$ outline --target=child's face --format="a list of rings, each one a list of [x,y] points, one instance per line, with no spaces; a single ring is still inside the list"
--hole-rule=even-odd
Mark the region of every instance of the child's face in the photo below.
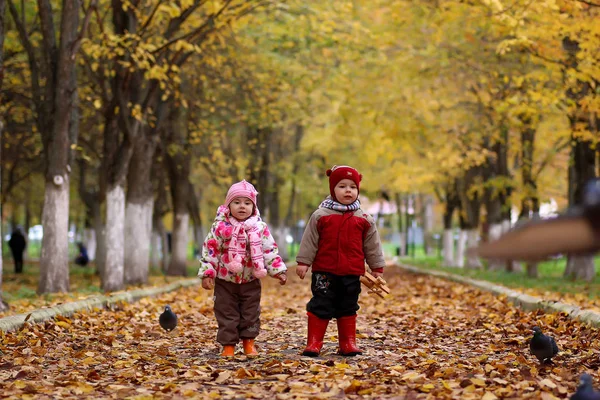
[[[344,205],[348,205],[354,202],[357,198],[358,194],[358,190],[357,186],[355,182],[349,179],[343,179],[338,182],[334,189],[334,193],[336,198],[338,202]]]
[[[229,206],[230,211],[232,216],[238,220],[243,221],[247,219],[252,216],[253,212],[254,203],[249,198],[245,197],[235,197],[231,202]]]

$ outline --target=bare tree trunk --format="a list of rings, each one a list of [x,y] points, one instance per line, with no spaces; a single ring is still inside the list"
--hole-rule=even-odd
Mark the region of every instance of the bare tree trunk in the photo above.
[[[97,246],[96,249],[96,254],[95,261],[97,273],[98,275],[103,276],[103,272],[105,268],[106,252],[105,227],[103,223],[102,218],[99,201],[95,205],[93,211],[93,224]]]
[[[143,284],[148,281],[149,269],[150,246],[152,227],[152,221],[153,199],[151,195],[144,203],[127,202],[125,216],[125,236],[128,242],[127,249],[124,249],[124,279],[126,284]]]
[[[158,235],[156,249],[160,249],[160,253],[155,256],[160,258],[160,260],[156,260],[156,264],[152,265],[156,267],[160,267],[163,272],[166,273],[168,269],[169,263],[170,257],[169,259],[168,244],[167,233],[161,218],[155,209],[153,220],[153,231]]]
[[[478,179],[481,175],[481,167],[471,167],[464,175],[456,180],[456,192],[460,200],[460,205],[465,215],[461,220],[461,236],[465,235],[466,239],[460,238],[457,254],[461,263],[463,262],[465,252],[462,246],[465,240],[472,246],[477,246],[477,229],[479,229],[481,200],[478,194],[469,195],[468,192],[472,186],[476,184]],[[481,262],[477,256],[467,258],[466,268],[477,269],[482,268]]]
[[[196,194],[196,190],[194,188],[192,184],[188,178],[189,191],[190,195],[188,197],[188,208],[193,225],[193,230],[194,250],[195,254],[201,250],[204,241],[205,235],[203,230],[203,226],[200,211],[199,203],[199,198]]]
[[[40,260],[40,278],[38,288],[38,293],[68,292],[69,288],[68,229],[69,189],[68,175],[66,175],[61,185],[57,185],[52,182],[46,182],[42,223],[44,230],[42,241],[42,248]]]
[[[433,196],[429,195],[421,195],[422,218],[423,230],[424,245],[425,255],[431,255],[435,253],[435,242],[433,238],[434,214],[433,209],[434,201]]]
[[[189,227],[189,213],[184,212],[182,213],[178,213],[174,215],[173,223],[171,260],[167,271],[167,275],[174,276],[187,276],[187,267],[186,269],[187,259],[188,233]]]
[[[78,118],[73,102],[76,98],[77,84],[74,71],[78,37],[80,1],[63,1],[61,13],[60,34],[60,42],[58,48],[47,48],[46,51],[55,56],[55,64],[46,65],[46,74],[53,74],[53,79],[45,83],[46,92],[53,97],[44,99],[44,124],[40,130],[44,138],[44,147],[47,162],[45,191],[42,221],[44,231],[40,261],[40,278],[38,288],[38,293],[65,292],[69,290],[68,246],[69,189],[71,134],[72,134],[71,123]],[[56,39],[54,29],[43,22],[42,29],[46,44],[52,47]],[[39,11],[41,20],[47,22],[53,19],[51,3],[46,3]]]
[[[472,248],[477,247],[479,238],[479,233],[478,229],[471,229],[466,231],[467,239],[467,247]],[[483,267],[482,263],[478,256],[474,255],[469,255],[467,258],[466,267],[472,269],[482,269]]]
[[[182,165],[170,158],[171,189],[173,202],[173,229],[171,239],[171,259],[167,271],[167,275],[174,276],[187,276],[187,253],[189,224],[190,216],[186,201],[189,195],[188,191],[190,187],[188,183],[188,177],[189,169],[178,169],[176,165]],[[187,164],[189,167],[189,159]]]
[[[502,236],[502,224],[498,223],[490,222],[488,229],[488,241],[494,241]],[[497,260],[490,260],[488,264],[488,269],[493,271],[497,271],[505,269],[505,262]]]
[[[452,228],[452,221],[454,210],[460,208],[460,200],[457,195],[456,190],[456,186],[452,184],[445,184],[445,195],[439,195],[440,199],[444,202],[445,207],[443,217],[444,232],[443,233],[443,265],[448,267],[457,266],[458,255],[455,256],[454,236]]]
[[[455,257],[454,266],[461,268],[465,268],[465,262],[466,248],[468,240],[468,231],[462,228],[459,232],[459,236],[457,242],[457,247]]]
[[[159,268],[160,264],[161,238],[160,233],[155,229],[153,229],[151,239],[151,251],[150,262],[152,268]]]
[[[569,173],[569,195],[570,205],[573,206],[582,204],[583,187],[587,181],[595,176],[596,152],[591,142],[581,140],[580,138],[573,138],[572,157],[573,162],[570,164]],[[565,278],[579,280],[591,282],[596,276],[594,261],[592,255],[568,255],[567,260],[567,264],[564,274]],[[574,120],[571,125],[575,125]]]
[[[96,233],[93,228],[85,227],[83,234],[83,241],[87,250],[89,259],[90,261],[94,261],[96,257],[97,244],[96,237]]]
[[[191,160],[191,154],[186,141],[188,131],[187,126],[187,116],[175,105],[175,110],[171,113],[170,118],[171,123],[168,129],[167,141],[171,146],[171,151],[165,153],[165,164],[168,170],[173,210],[173,230],[171,238],[172,252],[167,274],[173,276],[187,276],[187,255],[189,222],[190,218],[188,201],[191,187],[189,179]]]
[[[129,165],[128,186],[126,212],[125,233],[128,243],[128,247],[125,251],[124,258],[124,278],[126,284],[142,284],[148,282],[150,247],[154,199],[151,178],[151,169],[157,142],[152,138],[143,137],[138,140]]]
[[[499,238],[503,232],[502,222],[503,218],[503,209],[506,205],[507,194],[508,188],[503,185],[499,187],[497,180],[499,178],[508,179],[507,156],[508,128],[501,126],[503,138],[490,145],[495,156],[488,157],[487,165],[485,171],[485,180],[491,184],[485,189],[484,198],[484,202],[486,209],[486,219],[487,231],[484,235],[486,241],[493,241]],[[488,270],[504,270],[506,265],[505,261],[492,259],[488,261]]]
[[[3,240],[2,223],[2,203],[0,200],[0,312],[5,311],[9,308],[7,303],[3,300],[2,293],[3,271],[2,248],[1,248]],[[3,46],[5,35],[5,0],[0,0],[0,71],[3,69]],[[4,124],[0,118],[0,165],[2,165],[2,148],[3,150],[2,135]],[[4,74],[0,72],[0,94],[2,87]],[[0,169],[0,193],[2,193],[2,184],[1,180],[2,176]]]
[[[580,256],[570,255],[567,260],[567,266],[566,270],[573,271],[569,278],[577,280],[581,280],[589,282],[593,281],[596,275],[594,260],[593,256],[583,255],[585,256]]]
[[[107,189],[106,203],[107,221],[105,230],[106,234],[106,254],[104,270],[101,276],[102,280],[102,289],[108,292],[121,290],[124,286],[124,233],[125,211],[125,192],[123,186],[116,185]]]
[[[269,127],[261,128],[253,126],[248,126],[247,133],[249,140],[249,181],[254,184],[259,194],[257,201],[260,212],[263,219],[269,220],[271,211],[269,207],[271,194],[269,190],[268,173],[270,166],[270,160],[269,155],[271,151],[273,129]]]
[[[399,237],[398,240],[398,256],[402,257],[407,254],[405,244],[406,246],[405,234],[404,229],[402,207],[403,201],[401,193],[397,192],[395,195],[395,201],[397,210],[398,226],[397,224]]]
[[[567,85],[567,96],[576,105],[568,115],[571,131],[571,161],[569,167],[569,206],[581,205],[583,201],[583,187],[589,179],[596,177],[597,155],[597,144],[590,140],[586,140],[574,133],[579,129],[578,125],[587,127],[589,131],[598,134],[597,112],[586,110],[581,101],[590,91],[594,90],[590,83],[578,80],[576,86]],[[596,277],[593,256],[589,255],[568,255],[567,266],[564,273],[564,277],[570,279],[580,279],[590,282]],[[562,42],[563,48],[568,53],[567,66],[577,71],[579,62],[576,54],[580,51],[579,42],[568,37],[564,37]]]
[[[445,266],[453,266],[455,261],[454,254],[454,244],[453,229],[444,229],[443,233],[442,242],[443,264]]]
[[[4,32],[4,0],[0,0],[0,69],[2,66],[2,55]],[[3,269],[3,261],[1,251],[1,247],[0,250],[0,312],[8,310],[9,308],[8,304],[3,300],[2,295]],[[0,201],[0,247],[2,242],[3,238],[2,229],[2,204]],[[2,139],[3,123],[0,119],[0,164],[1,166],[2,144]],[[2,174],[0,172],[0,194],[2,189],[1,176]],[[0,76],[0,89],[2,85],[1,78],[1,73]]]
[[[161,252],[154,257],[160,257],[160,261],[153,259],[153,267],[161,267],[161,271],[166,272],[168,268],[169,260],[167,233],[162,220],[163,216],[169,211],[168,202],[168,196],[166,186],[166,174],[164,164],[158,160],[165,156],[162,153],[163,149],[160,146],[155,153],[155,161],[152,170],[153,182],[157,182],[154,189],[157,194],[153,211],[152,221],[153,223],[153,231],[158,235],[157,242],[153,247],[157,252],[160,247]]]

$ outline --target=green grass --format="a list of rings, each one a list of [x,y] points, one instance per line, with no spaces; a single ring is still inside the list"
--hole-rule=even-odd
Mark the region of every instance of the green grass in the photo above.
[[[539,278],[531,278],[527,276],[525,271],[521,272],[515,272],[480,270],[475,270],[462,268],[446,267],[441,266],[442,261],[439,257],[426,256],[412,257],[403,257],[399,260],[406,264],[450,273],[465,276],[472,278],[491,282],[512,288],[525,288],[568,294],[583,294],[592,299],[600,297],[600,279],[597,275],[593,282],[574,281],[564,278],[563,274],[566,264],[566,259],[562,258],[539,263],[538,266]],[[595,261],[597,268],[600,264],[600,258],[597,257]],[[522,268],[525,269],[524,263]]]

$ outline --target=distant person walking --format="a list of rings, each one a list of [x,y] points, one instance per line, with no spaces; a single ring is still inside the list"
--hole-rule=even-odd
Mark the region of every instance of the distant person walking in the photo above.
[[[15,266],[15,273],[19,274],[23,272],[23,254],[26,247],[26,240],[21,228],[22,227],[17,227],[12,233],[10,238],[8,242],[8,247],[9,245],[11,251]]]
[[[80,242],[78,242],[77,245],[79,249],[79,253],[75,260],[76,264],[81,266],[84,267],[88,264],[89,260],[89,257],[87,252],[87,248]]]

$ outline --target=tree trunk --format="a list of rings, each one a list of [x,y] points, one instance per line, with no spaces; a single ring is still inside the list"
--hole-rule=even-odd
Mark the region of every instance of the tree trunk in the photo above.
[[[189,192],[190,194],[188,197],[188,209],[193,225],[194,254],[196,258],[201,250],[204,241],[205,235],[203,230],[203,226],[201,217],[199,203],[200,205],[199,199],[194,188],[192,184],[188,179]]]
[[[46,182],[44,201],[44,206],[42,216],[42,224],[44,228],[40,261],[40,278],[38,288],[38,293],[69,292],[69,286],[68,234],[69,187],[68,174],[65,178],[61,185],[57,185],[53,182]]]
[[[2,57],[3,45],[2,45],[4,34],[4,0],[0,0],[0,68],[2,65]],[[3,260],[2,253],[0,248],[0,312],[8,310],[8,304],[3,300],[2,295],[3,269]],[[2,152],[3,146],[2,139],[3,123],[0,119],[0,166],[2,161]],[[2,204],[0,201],[0,247],[3,240],[2,223]],[[2,174],[0,172],[0,194],[2,187],[1,176]],[[0,74],[0,89],[2,85],[1,78],[2,74]]]
[[[458,261],[457,265],[462,267],[464,264],[464,256],[466,252],[463,247],[467,241],[469,245],[477,245],[477,231],[480,221],[480,215],[481,201],[478,193],[470,194],[469,192],[473,186],[477,184],[477,181],[481,175],[481,167],[472,167],[461,177],[456,179],[456,191],[457,195],[460,200],[460,207],[463,212],[461,219],[461,235],[457,252]],[[466,268],[481,268],[482,264],[476,255],[467,260]]]
[[[435,254],[435,241],[433,237],[434,215],[433,209],[434,201],[433,196],[429,195],[424,195],[421,197],[422,217],[423,230],[424,246],[425,254],[429,256]]]
[[[443,236],[443,265],[448,267],[457,266],[456,262],[458,259],[458,255],[455,256],[454,236],[452,226],[452,221],[454,210],[460,208],[460,201],[457,195],[455,185],[447,184],[445,188],[445,197],[440,197],[445,203],[443,218],[444,231]]]
[[[293,211],[297,202],[298,193],[297,186],[297,176],[300,166],[301,158],[299,154],[301,149],[301,144],[304,133],[304,126],[300,124],[297,124],[294,131],[293,144],[291,155],[292,165],[292,169],[290,175],[291,184],[290,191],[290,199],[288,203],[288,207],[284,221],[284,225],[289,228],[296,225],[297,221],[293,217]]]
[[[402,193],[395,193],[395,200],[397,211],[398,224],[397,225],[399,238],[398,236],[398,256],[402,257],[406,255],[405,238],[404,233],[405,235],[404,229],[402,209]]]
[[[570,206],[574,206],[582,204],[582,194],[585,183],[590,179],[595,178],[596,152],[591,142],[582,140],[574,137],[572,140],[573,145],[569,173],[569,194]],[[564,274],[565,278],[592,281],[595,276],[595,268],[592,255],[568,255],[567,260],[567,264]],[[571,123],[573,129],[576,122],[573,117]]]
[[[596,275],[594,260],[593,256],[584,255],[582,256],[570,255],[567,260],[567,264],[566,271],[572,271],[568,276],[568,278],[576,280],[581,280],[589,282],[593,281]]]
[[[124,286],[124,233],[125,211],[125,192],[123,186],[117,185],[107,188],[106,203],[107,220],[105,229],[106,235],[106,252],[105,265],[101,275],[102,285],[102,289],[107,292],[122,290]]]
[[[3,272],[2,244],[4,240],[2,229],[2,203],[0,200],[0,313],[9,309],[8,304],[3,299],[2,294]],[[5,0],[0,0],[0,70],[3,69],[3,44],[5,36]],[[0,118],[0,167],[2,164],[2,148],[3,150],[2,135],[4,126],[2,121]],[[0,72],[0,93],[2,88],[4,74]],[[2,192],[2,174],[0,168],[0,195]]]
[[[150,259],[152,268],[158,269],[160,268],[161,250],[161,236],[157,229],[153,229],[151,239],[151,252]]]
[[[124,279],[126,284],[144,284],[148,282],[150,248],[152,225],[152,213],[154,199],[151,197],[146,199],[146,203],[127,202],[125,215],[126,219],[125,224],[125,238],[127,238],[128,244],[127,249],[124,249]]]
[[[506,146],[507,136],[503,140],[499,140],[491,146],[495,156],[488,157],[485,180],[491,184],[485,188],[484,198],[484,202],[486,210],[486,226],[487,230],[484,234],[486,241],[493,241],[499,238],[502,234],[502,224],[503,216],[502,211],[507,198],[506,193],[507,188],[504,186],[498,187],[497,179],[500,178],[508,179],[508,171],[506,167]],[[505,267],[505,262],[501,260],[495,260],[493,259],[488,261],[488,270],[503,270]],[[503,132],[508,130],[504,129]]]
[[[105,268],[106,252],[106,238],[105,225],[103,224],[99,201],[94,204],[95,205],[93,209],[93,224],[97,246],[96,249],[96,258],[95,256],[96,271],[98,275],[103,276],[103,272]]]
[[[187,276],[187,255],[189,223],[190,216],[186,201],[189,195],[189,191],[188,176],[189,170],[180,169],[176,172],[177,168],[172,168],[179,164],[173,164],[175,161],[171,158],[171,186],[173,209],[173,229],[171,239],[172,250],[170,262],[167,271],[167,275],[174,276]]]
[[[581,100],[594,89],[588,82],[578,80],[574,86],[564,84],[567,88],[566,95],[575,105],[568,115],[571,132],[571,160],[568,171],[569,189],[569,207],[577,206],[583,203],[582,194],[584,186],[588,180],[596,176],[597,155],[596,150],[597,144],[574,134],[581,128],[577,125],[585,127],[591,132],[598,132],[598,128],[596,123],[597,115],[594,111],[585,110],[589,107],[581,104]],[[595,278],[595,267],[592,255],[568,255],[567,264],[564,274],[565,278],[572,279],[581,279],[590,282]],[[566,36],[562,42],[563,48],[567,53],[567,66],[577,71],[579,61],[577,55],[581,49],[578,42]]]
[[[493,222],[488,225],[488,230],[487,241],[494,241],[502,236],[502,223],[493,223]],[[491,259],[488,263],[488,269],[493,271],[497,271],[505,269],[505,261],[495,260]]]
[[[172,249],[171,260],[167,271],[167,275],[172,276],[187,276],[187,270],[186,266],[187,262],[188,233],[189,225],[189,213],[186,211],[181,213],[175,213],[173,221],[172,244]]]
[[[83,233],[83,242],[87,250],[89,259],[90,261],[94,261],[96,257],[97,242],[96,239],[96,233],[94,229],[86,227]]]
[[[443,255],[443,265],[450,267],[455,265],[454,252],[454,246],[453,229],[445,229],[443,232],[443,251],[442,249]]]
[[[471,229],[466,232],[467,236],[467,247],[472,248],[477,247],[479,238],[479,233],[478,229]],[[478,256],[474,255],[468,255],[466,262],[466,268],[473,269],[482,269],[483,267],[482,263]]]
[[[468,231],[462,228],[459,232],[459,236],[457,242],[457,247],[455,257],[454,266],[461,268],[465,268],[465,260],[466,248],[468,240]]]
[[[160,215],[155,211],[153,217],[153,231],[158,235],[157,239],[158,243],[156,247],[158,253],[158,248],[160,251],[157,257],[160,256],[160,260],[157,260],[156,264],[153,264],[153,266],[158,267],[165,273],[167,272],[170,258],[169,258],[167,233],[163,223]]]
[[[272,138],[272,128],[261,128],[248,126],[247,132],[249,143],[249,181],[254,184],[259,194],[257,201],[260,212],[263,219],[269,220],[271,211],[269,208],[271,192],[269,186],[269,177],[270,157]]]
[[[152,164],[157,142],[151,138],[142,137],[138,140],[130,162],[128,174],[128,187],[126,211],[125,234],[129,247],[125,250],[124,259],[124,278],[126,284],[145,284],[148,280],[150,247],[152,228],[152,221],[154,201],[151,177]]]
[[[77,89],[77,83],[74,78],[76,42],[78,37],[80,1],[63,1],[62,8],[60,30],[60,43],[58,48],[48,48],[44,50],[57,57],[48,57],[57,64],[50,63],[46,65],[46,75],[54,77],[45,83],[46,92],[52,96],[44,99],[39,111],[43,109],[44,116],[38,119],[43,122],[39,128],[43,138],[46,161],[46,179],[42,223],[44,231],[40,261],[40,279],[38,287],[38,293],[64,292],[69,290],[68,246],[69,180],[70,168],[68,164],[71,146],[70,138],[71,130],[70,124],[78,110],[73,107],[74,93]],[[44,43],[55,43],[55,32],[49,26],[44,26]],[[47,21],[53,18],[51,5],[47,3],[47,7],[40,7],[40,18]]]
[[[157,182],[154,189],[157,193],[154,206],[152,220],[153,230],[158,236],[158,243],[154,246],[153,244],[153,250],[156,249],[157,253],[154,257],[160,257],[160,261],[153,259],[153,266],[158,268],[160,266],[161,271],[165,273],[168,268],[169,258],[167,234],[162,218],[169,211],[168,202],[168,195],[166,187],[166,178],[165,163],[163,161],[162,147],[159,147],[155,153],[155,161],[152,170],[153,182]]]

